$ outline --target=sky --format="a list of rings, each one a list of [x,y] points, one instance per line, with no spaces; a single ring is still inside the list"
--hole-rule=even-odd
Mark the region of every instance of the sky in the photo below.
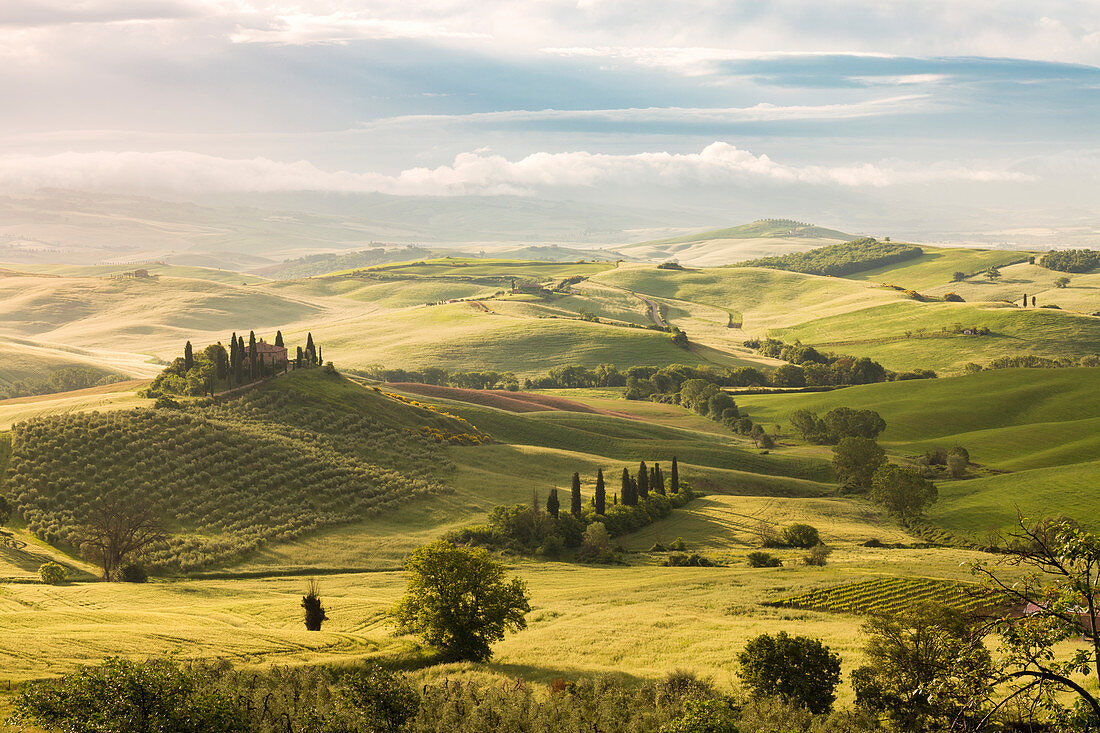
[[[730,224],[729,217],[789,216],[832,226],[890,227],[931,237],[1100,226],[1095,205],[1100,182],[1100,10],[1095,0],[745,0],[654,2],[647,0],[452,0],[302,3],[223,0],[0,0],[0,189],[11,191],[47,186],[189,196],[300,190],[426,196],[526,196],[698,211],[701,223]]]

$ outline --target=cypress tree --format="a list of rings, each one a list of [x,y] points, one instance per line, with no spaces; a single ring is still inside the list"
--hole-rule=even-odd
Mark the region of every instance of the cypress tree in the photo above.
[[[606,507],[606,491],[604,477],[601,469],[598,469],[596,480],[596,484],[594,498],[595,510],[597,514],[604,515]]]
[[[557,492],[557,488],[551,488],[546,505],[547,512],[556,519],[558,518],[559,510],[560,507]]]
[[[227,374],[226,353],[223,345],[219,341],[217,345],[219,347],[215,366],[216,368],[216,375],[218,380],[226,380]]]
[[[189,371],[194,367],[193,349],[190,341],[187,341],[184,350],[184,358],[185,370]]]
[[[307,343],[305,349],[305,355],[308,361],[309,365],[313,366],[317,364],[316,352],[316,348],[310,331],[307,335]]]
[[[670,477],[670,491],[675,494],[679,492],[680,488],[679,481],[677,457],[673,456]]]
[[[250,331],[250,336],[248,348],[249,370],[249,374],[250,380],[255,381],[260,374],[260,367],[258,363],[258,358],[257,343],[254,331]]]
[[[656,493],[662,496],[666,495],[664,476],[659,464],[654,465],[655,480],[653,483],[653,487]]]
[[[237,338],[234,332],[230,340],[230,345],[228,354],[229,362],[229,372],[228,377],[231,379],[235,379],[237,370]]]
[[[638,498],[643,499],[648,498],[649,490],[649,476],[647,466],[643,460],[640,464],[637,480]]]
[[[1028,304],[1028,295],[1024,292],[1023,299],[1023,307],[1027,308]]]
[[[541,509],[537,489],[533,489],[532,500],[532,509],[534,514],[539,514]]]
[[[621,491],[622,501],[624,505],[631,505],[630,497],[631,491],[631,478],[628,469],[623,468]]]
[[[617,493],[613,494],[613,505],[616,506],[619,504],[619,495],[620,494]]]
[[[244,360],[246,352],[245,351],[243,336],[238,336],[238,360],[236,374],[238,384],[243,383],[244,379]]]
[[[571,513],[576,517],[580,517],[582,512],[581,485],[579,473],[575,472],[572,477],[571,498]]]
[[[324,363],[323,362],[322,352],[319,346],[317,349],[317,361],[319,365]]]
[[[296,369],[301,369],[303,365],[303,350],[301,346],[298,346],[295,359]]]
[[[280,330],[278,330],[275,338],[274,345],[278,347],[283,347],[285,346],[283,337]]]

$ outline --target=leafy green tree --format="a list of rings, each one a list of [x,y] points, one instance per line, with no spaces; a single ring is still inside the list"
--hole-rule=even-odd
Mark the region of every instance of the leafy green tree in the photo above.
[[[307,586],[307,593],[302,599],[301,605],[304,610],[304,620],[307,630],[312,631],[320,631],[322,623],[328,619],[319,595],[319,587],[316,580],[311,579]]]
[[[858,437],[870,439],[875,439],[886,427],[886,423],[878,413],[872,410],[857,410],[845,407],[837,407],[824,414],[823,421],[826,431],[832,440],[837,441],[845,437]]]
[[[579,473],[575,472],[572,477],[571,490],[571,514],[576,517],[580,517],[583,509],[581,493],[581,483]]]
[[[792,412],[789,418],[793,429],[797,431],[804,440],[812,442],[828,442],[827,430],[823,421],[814,413],[806,409],[800,409]]]
[[[781,387],[801,387],[806,385],[806,376],[803,368],[794,364],[784,364],[774,370],[771,374],[771,382],[774,386]]]
[[[898,730],[909,732],[960,730],[976,730],[973,724],[988,706],[997,670],[983,640],[989,629],[983,623],[946,606],[921,605],[867,618],[863,626],[865,665],[852,672],[852,680],[857,706],[885,718]]]
[[[558,518],[560,507],[558,496],[557,488],[552,488],[549,493],[546,505],[547,512],[555,519]]]
[[[927,506],[935,502],[938,497],[938,491],[933,483],[924,478],[916,470],[891,464],[884,464],[874,471],[871,483],[870,499],[882,505],[903,521],[920,515]]]
[[[593,522],[587,526],[583,534],[579,557],[583,560],[590,562],[611,562],[614,558],[614,552],[608,531],[604,523],[600,522]]]
[[[682,715],[661,728],[660,733],[739,733],[740,729],[737,724],[739,716],[737,707],[728,699],[690,699],[685,701]]]
[[[989,280],[994,281],[1001,278],[1002,274],[997,266],[992,266],[984,273]]]
[[[1074,678],[1100,673],[1100,536],[1086,531],[1070,519],[1030,520],[1020,516],[1016,529],[1003,539],[1004,553],[998,563],[979,562],[971,568],[997,591],[1013,601],[1013,606],[1028,608],[1028,614],[1007,613],[997,623],[1008,671],[999,681],[1013,685],[1011,693],[1003,696],[998,707],[1018,697],[1029,696],[1067,730],[1094,730],[1100,727],[1100,700]],[[1065,706],[1064,692],[1077,699],[1074,707]]]
[[[141,500],[103,499],[89,511],[80,535],[80,552],[91,560],[98,563],[103,570],[104,580],[115,580],[116,572],[127,558],[139,555],[149,546],[161,541],[167,536],[166,524],[151,503]]]
[[[173,660],[130,661],[119,658],[108,658],[99,666],[82,668],[57,680],[30,683],[20,690],[14,701],[15,721],[53,730],[72,731],[76,733],[122,733],[130,731],[145,733],[206,733],[212,732],[243,733],[251,729],[245,714],[230,694],[203,688]]]
[[[1060,276],[1053,281],[1054,286],[1059,289],[1066,288],[1070,282],[1070,278],[1065,276]]]
[[[845,437],[840,440],[833,450],[833,466],[838,482],[843,489],[850,491],[865,491],[871,488],[871,481],[874,474],[886,462],[885,451],[873,440],[860,437]]]
[[[597,472],[596,483],[594,495],[594,504],[596,513],[600,515],[605,514],[606,506],[606,490],[604,478],[601,467]]]
[[[11,505],[5,496],[0,495],[0,526],[4,526],[11,518],[13,511]]]
[[[778,696],[805,707],[815,714],[827,713],[835,699],[835,690],[840,680],[841,658],[818,640],[800,636],[789,636],[785,631],[774,635],[763,634],[750,640],[737,658],[740,664],[739,675],[747,687],[757,696]]]
[[[404,564],[410,580],[405,594],[392,612],[400,633],[414,633],[453,660],[486,661],[492,657],[491,644],[504,638],[506,631],[526,629],[525,614],[531,610],[526,585],[521,579],[504,580],[506,570],[503,564],[491,560],[484,550],[457,547],[442,540],[415,549]]]
[[[952,278],[952,282],[961,282],[967,278],[967,273],[960,271],[954,271]]]

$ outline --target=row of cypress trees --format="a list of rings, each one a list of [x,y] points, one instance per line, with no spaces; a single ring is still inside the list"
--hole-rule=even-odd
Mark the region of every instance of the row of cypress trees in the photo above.
[[[232,387],[259,380],[274,374],[278,365],[268,363],[258,355],[258,342],[254,331],[250,331],[247,346],[243,337],[234,332],[230,338],[228,351],[220,342],[205,349],[203,354],[214,363],[216,379]],[[321,349],[317,347],[310,331],[305,348],[298,346],[293,364],[295,368],[305,368],[317,366],[323,363]],[[187,340],[184,350],[184,369],[189,372],[195,364],[193,348],[191,342]],[[280,329],[276,334],[274,345],[280,347],[286,346]],[[281,365],[284,373],[289,369],[289,360]]]
[[[625,466],[622,473],[621,500],[625,506],[636,506],[640,499],[648,498],[650,491],[663,496],[668,493],[677,494],[680,490],[678,463],[675,455],[672,460],[667,493],[665,477],[659,463],[647,468],[645,461],[641,461],[636,478]],[[602,469],[597,470],[595,489],[592,500],[596,513],[602,515],[606,513],[607,501],[606,485]],[[572,475],[570,499],[570,513],[579,519],[583,512],[580,473],[576,472]],[[547,500],[546,509],[552,516],[557,517],[560,510],[560,504],[557,493],[557,488],[552,488]],[[613,503],[619,503],[619,494],[613,497]]]

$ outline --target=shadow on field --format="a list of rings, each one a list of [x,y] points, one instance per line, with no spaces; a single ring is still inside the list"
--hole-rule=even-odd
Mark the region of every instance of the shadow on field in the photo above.
[[[518,678],[526,681],[550,684],[558,679],[573,680],[583,677],[593,677],[593,670],[576,667],[561,667],[489,662],[485,665],[485,669],[512,678]],[[648,678],[617,671],[608,671],[601,674],[626,684],[635,685],[645,682]]]

